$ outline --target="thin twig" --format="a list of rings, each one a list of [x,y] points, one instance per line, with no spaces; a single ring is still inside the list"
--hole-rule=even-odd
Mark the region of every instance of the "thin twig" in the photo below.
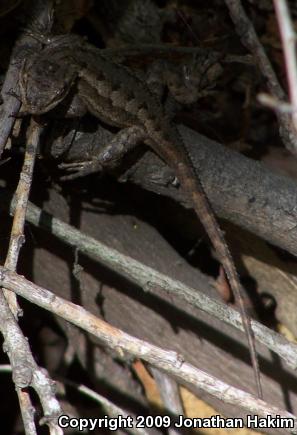
[[[23,167],[20,176],[19,182],[16,191],[16,212],[14,216],[8,251],[5,263],[5,267],[10,270],[15,271],[17,266],[18,258],[21,247],[24,242],[24,229],[26,210],[32,182],[33,172],[37,148],[39,143],[39,139],[42,129],[32,118],[27,137],[26,151],[25,153]],[[35,411],[32,405],[28,392],[22,390],[20,386],[16,382],[16,388],[19,400],[22,417],[26,434],[29,435],[37,434],[36,430],[34,418]],[[16,320],[20,311],[15,294],[3,288],[3,294],[7,301],[9,307]],[[31,374],[30,370],[24,370],[25,364],[13,365],[13,379],[19,379],[20,375],[18,371],[22,373],[27,373],[28,377],[22,381],[22,385],[28,386],[31,381]],[[19,360],[21,361],[23,352],[25,348],[24,346],[14,346],[13,351],[16,354],[15,361],[18,357],[17,354],[20,352]],[[13,350],[9,348],[9,339],[6,343],[9,357]],[[2,324],[0,328],[2,333],[5,326]],[[34,359],[30,353],[29,359]],[[19,337],[22,331],[18,330]],[[30,352],[29,348],[25,350]],[[5,311],[7,307],[3,307]]]
[[[160,393],[166,412],[173,416],[177,416],[184,415],[183,405],[180,394],[179,387],[176,381],[165,373],[151,366],[151,370]],[[168,435],[180,435],[180,431],[174,427],[170,427],[168,430]]]
[[[32,405],[29,393],[18,388],[17,391],[22,417],[26,434],[38,435],[37,434],[34,418],[35,410]],[[8,364],[2,364],[0,367],[0,373],[13,373],[12,365]]]
[[[23,166],[15,195],[16,201],[16,208],[13,221],[8,251],[4,266],[8,269],[15,271],[17,266],[18,258],[21,247],[25,241],[24,232],[25,217],[29,195],[31,188],[34,166],[40,135],[42,131],[42,127],[38,124],[32,118],[30,126],[28,130],[26,149]],[[4,294],[15,317],[17,318],[19,308],[15,296],[11,294],[11,292],[6,293],[4,289]]]
[[[12,371],[11,365],[9,364],[1,364],[0,367],[0,373],[11,373]]]
[[[160,289],[175,295],[179,298],[226,323],[242,331],[243,329],[240,314],[234,309],[218,301],[207,296],[197,289],[190,288],[181,282],[173,279],[151,268],[132,258],[122,254],[56,218],[30,203],[29,202],[27,211],[26,220],[37,226],[45,229],[67,244],[76,247],[90,258],[98,261],[129,279],[148,292],[154,293],[154,289]],[[264,345],[276,353],[294,370],[297,366],[297,345],[289,341],[284,337],[254,320],[251,323],[256,340]],[[12,203],[11,212],[13,213],[14,207]]]
[[[36,427],[34,417],[35,413],[35,409],[32,405],[30,394],[26,391],[24,391],[19,388],[16,389],[20,406],[21,414],[24,427],[26,435],[37,435]]]
[[[286,0],[274,0],[274,6],[279,27],[282,43],[284,54],[287,78],[289,91],[290,101],[295,111],[297,110],[297,70],[296,47],[296,37]],[[297,114],[293,112],[292,115],[292,121],[296,132],[297,130]]]
[[[252,23],[246,14],[244,9],[240,0],[224,0],[227,6],[237,32],[241,39],[242,44],[254,55],[257,66],[258,65],[261,72],[267,81],[267,85],[270,92],[274,98],[281,101],[285,101],[287,97],[278,80],[274,70],[270,61],[260,41]],[[286,147],[293,153],[297,155],[297,133],[291,121],[291,116],[285,113],[276,112],[280,127],[280,134]]]
[[[183,356],[173,351],[164,349],[130,335],[98,318],[83,308],[59,297],[47,290],[34,284],[17,274],[0,267],[0,283],[33,303],[61,317],[95,336],[106,346],[116,351],[121,355],[127,353],[143,360],[157,368],[176,378],[179,382],[189,384],[213,396],[226,403],[238,406],[251,413],[261,416],[278,416],[291,419],[296,429],[288,429],[290,433],[297,434],[297,418],[292,414],[275,407],[252,395],[229,385],[185,362]]]
[[[92,399],[101,405],[107,414],[111,417],[116,417],[121,416],[126,420],[130,415],[134,424],[134,428],[127,428],[124,430],[133,435],[149,435],[149,432],[143,429],[135,427],[136,420],[136,416],[133,416],[130,411],[129,414],[122,408],[119,407],[109,400],[88,387],[84,385],[76,383],[65,378],[61,378],[60,381],[63,384],[68,385],[73,388],[77,391]]]
[[[33,434],[37,435],[35,423],[34,419],[35,409],[32,407],[30,397],[28,391],[22,391],[20,395],[21,390],[17,388],[17,391],[20,403],[20,407],[24,424],[26,434]],[[63,433],[62,429],[57,426],[54,422],[51,422],[50,429],[52,435],[62,435]],[[14,373],[12,365],[8,364],[2,364],[0,367],[0,373]],[[36,372],[35,375],[42,389],[42,383],[46,378],[47,375],[45,370],[43,370],[43,374],[41,371],[40,373]],[[53,410],[53,405],[59,403],[55,400],[53,404],[47,408]],[[45,400],[51,399],[51,394],[46,394]],[[58,417],[61,412],[58,407],[55,412],[56,412]],[[51,414],[50,418],[53,418],[53,414]],[[0,316],[1,319],[1,313]]]
[[[284,113],[288,113],[293,114],[294,111],[296,115],[297,110],[297,106],[295,107],[290,103],[285,102],[278,100],[271,95],[263,92],[262,92],[257,95],[257,100],[263,105],[277,112]]]
[[[62,413],[59,403],[55,397],[53,385],[53,381],[48,377],[47,372],[39,367],[34,360],[29,345],[13,315],[2,292],[0,292],[0,318],[1,332],[4,338],[4,347],[9,357],[13,373],[13,380],[18,391],[19,390],[31,386],[36,392],[39,397],[45,415],[47,419],[45,423],[49,425],[52,434],[63,434],[62,430],[57,425],[57,417]],[[33,411],[27,396],[21,396],[21,401],[20,405],[26,405],[26,409],[22,409],[22,415],[27,417],[29,421],[25,420],[24,423],[26,434],[36,434],[36,430],[31,432],[32,424]]]
[[[7,257],[5,263],[5,267],[11,270],[16,270],[19,254],[21,247],[24,242],[24,230],[25,218],[29,195],[31,188],[34,167],[37,149],[39,143],[39,139],[43,129],[32,117],[27,136],[27,141],[23,167],[20,176],[19,182],[15,193],[16,207],[13,222]]]

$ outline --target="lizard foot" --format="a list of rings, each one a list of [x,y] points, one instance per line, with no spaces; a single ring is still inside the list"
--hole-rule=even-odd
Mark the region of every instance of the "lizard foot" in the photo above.
[[[101,172],[102,170],[102,165],[97,161],[92,160],[92,161],[77,162],[65,163],[61,163],[58,167],[68,173],[66,174],[68,175],[64,175],[60,178],[62,181],[75,179],[78,178],[97,172]]]

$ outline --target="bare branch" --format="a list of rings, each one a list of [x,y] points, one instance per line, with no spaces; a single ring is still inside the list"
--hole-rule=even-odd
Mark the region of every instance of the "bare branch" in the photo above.
[[[25,431],[27,435],[33,435],[37,433],[35,425],[34,416],[35,411],[32,405],[28,392],[21,390],[31,384],[33,370],[35,370],[33,357],[26,340],[21,331],[18,327],[16,321],[11,319],[9,323],[5,318],[1,324],[1,331],[6,339],[5,343],[8,355],[11,360],[13,372],[13,378],[15,382],[21,410]],[[16,212],[14,216],[8,252],[5,263],[5,267],[11,270],[15,271],[17,266],[18,258],[21,247],[24,242],[24,228],[26,211],[32,180],[36,153],[42,128],[32,119],[28,132],[26,149],[23,166],[16,192]],[[15,294],[3,288],[0,301],[4,306],[2,308],[6,314],[6,319],[11,318],[8,315],[9,308],[16,319],[20,311]],[[9,324],[15,322],[14,328],[16,340],[12,340],[8,338],[6,329]],[[4,295],[8,303],[7,307],[3,296]],[[47,386],[42,391],[43,396]],[[50,384],[48,384],[49,390],[51,390]],[[31,361],[30,365],[27,361]]]
[[[5,339],[5,344],[6,350],[11,361],[11,365],[13,372],[13,379],[15,383],[20,405],[25,431],[27,435],[32,435],[37,434],[34,418],[35,411],[30,399],[29,393],[21,390],[31,385],[35,388],[40,398],[46,416],[50,418],[57,418],[58,413],[61,411],[58,403],[55,398],[53,389],[51,384],[52,382],[40,368],[36,364],[31,353],[31,351],[26,339],[23,335],[15,320],[20,310],[15,296],[9,291],[3,288],[3,294],[1,293],[0,303],[2,312],[1,331]],[[24,162],[16,192],[16,212],[14,216],[8,252],[5,263],[5,267],[11,270],[16,270],[19,254],[21,247],[24,242],[24,228],[27,205],[32,182],[33,172],[37,149],[42,128],[32,118],[27,137],[27,142]],[[48,423],[52,430],[58,433],[62,431],[54,421]],[[7,305],[3,296],[4,294],[9,305]]]
[[[39,368],[34,360],[28,343],[14,317],[10,310],[2,292],[0,292],[0,321],[1,329],[4,339],[4,347],[10,360],[13,373],[13,380],[17,389],[21,389],[32,386],[38,395],[40,399],[45,415],[48,420],[46,423],[55,430],[57,434],[62,434],[61,430],[57,425],[57,418],[61,413],[61,409],[59,403],[56,399],[54,393],[53,383],[44,369]],[[32,425],[32,419],[28,417],[34,415],[30,404],[26,396],[21,396],[22,404],[26,405],[26,409],[22,409],[22,414],[27,416],[23,424],[29,424],[29,426],[25,426],[26,434],[32,434],[37,432],[30,432]]]
[[[297,419],[294,415],[270,405],[250,394],[231,386],[185,362],[184,357],[173,351],[166,350],[130,335],[91,314],[82,307],[60,298],[44,288],[38,286],[13,272],[8,271],[0,267],[0,281],[2,285],[10,289],[35,304],[54,313],[97,337],[104,345],[116,351],[120,354],[127,353],[143,360],[174,377],[180,382],[187,383],[208,393],[227,403],[239,406],[243,409],[261,416],[274,416],[278,415],[284,418],[292,418],[296,427]],[[297,429],[289,429],[289,433],[297,433]]]
[[[153,374],[154,378],[159,390],[166,412],[168,412],[174,416],[178,416],[184,414],[183,406],[180,395],[179,387],[176,381],[165,373],[153,367],[152,366],[151,370]],[[173,426],[168,429],[168,435],[176,435],[180,434],[179,428],[176,430]]]
[[[274,0],[274,6],[279,27],[280,31],[284,54],[287,77],[289,88],[289,92],[290,100],[295,112],[297,109],[297,70],[296,47],[296,36],[293,28],[293,24],[291,19],[289,10],[287,5],[286,0]],[[293,112],[292,117],[293,124],[295,128],[295,131],[297,131],[297,114]]]
[[[24,228],[27,205],[32,182],[33,172],[37,149],[42,128],[32,119],[28,132],[26,149],[23,166],[15,195],[16,201],[16,213],[15,211],[13,222],[8,251],[4,266],[8,269],[15,271],[17,266],[18,258],[21,247],[25,241],[24,234]],[[5,296],[16,319],[19,309],[16,299],[10,292],[6,293],[4,289]]]
[[[292,106],[292,104],[278,100],[271,95],[263,92],[262,92],[257,95],[257,97],[258,101],[263,105],[278,112],[283,113],[288,113],[292,114],[292,113],[297,111],[297,109]]]
[[[22,419],[26,435],[37,435],[36,427],[34,419],[35,409],[32,405],[31,399],[29,393],[26,391],[24,391],[17,387],[16,391],[17,391],[20,407]]]
[[[136,416],[133,416],[130,411],[129,414],[122,408],[119,407],[109,400],[88,387],[84,385],[80,384],[80,385],[72,381],[63,378],[60,381],[62,384],[69,385],[77,391],[92,399],[101,405],[107,414],[111,417],[116,417],[121,416],[126,419],[128,416],[132,416],[133,422],[134,424],[136,421]],[[129,434],[136,435],[149,435],[150,432],[140,428],[135,427],[133,428],[128,428],[124,430]]]
[[[224,0],[227,6],[232,20],[233,20],[237,32],[241,39],[242,44],[254,55],[255,61],[266,80],[268,88],[274,98],[283,102],[286,98],[286,95],[279,82],[269,59],[258,37],[254,27],[245,12],[240,0]],[[291,117],[286,113],[276,112],[280,127],[280,134],[283,140],[284,144],[293,154],[297,154],[297,133],[291,121]]]

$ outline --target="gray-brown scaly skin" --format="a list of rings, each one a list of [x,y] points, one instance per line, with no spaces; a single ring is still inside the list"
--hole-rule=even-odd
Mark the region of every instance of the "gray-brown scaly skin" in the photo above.
[[[242,298],[242,289],[233,260],[200,181],[178,131],[168,118],[157,98],[145,83],[124,67],[115,63],[99,50],[92,47],[79,37],[70,35],[54,38],[43,50],[27,59],[23,66],[20,76],[20,85],[21,97],[26,113],[43,114],[53,109],[66,98],[70,91],[75,90],[80,107],[80,115],[85,109],[109,125],[120,128],[119,132],[92,161],[68,165],[68,169],[80,170],[80,175],[100,170],[104,167],[116,164],[127,151],[142,142],[151,147],[175,172],[185,192],[190,196],[193,206],[220,258],[235,297],[240,307],[244,328],[247,336],[258,390],[258,396],[262,396],[258,363],[255,348],[254,338]],[[72,107],[72,115],[76,111]]]

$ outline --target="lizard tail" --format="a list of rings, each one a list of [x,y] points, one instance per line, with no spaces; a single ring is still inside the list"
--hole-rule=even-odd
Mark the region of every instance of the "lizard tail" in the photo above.
[[[191,164],[191,169],[192,175],[189,174],[189,164],[181,161],[177,165],[177,174],[182,186],[187,193],[191,195],[192,204],[198,217],[203,225],[216,251],[219,256],[229,282],[230,286],[240,310],[243,326],[248,342],[249,350],[257,388],[257,393],[259,398],[263,398],[260,377],[259,365],[256,351],[254,334],[252,330],[250,317],[247,314],[243,298],[242,288],[240,282],[232,257],[222,232],[216,219],[213,211],[198,176],[196,175],[194,167]]]

